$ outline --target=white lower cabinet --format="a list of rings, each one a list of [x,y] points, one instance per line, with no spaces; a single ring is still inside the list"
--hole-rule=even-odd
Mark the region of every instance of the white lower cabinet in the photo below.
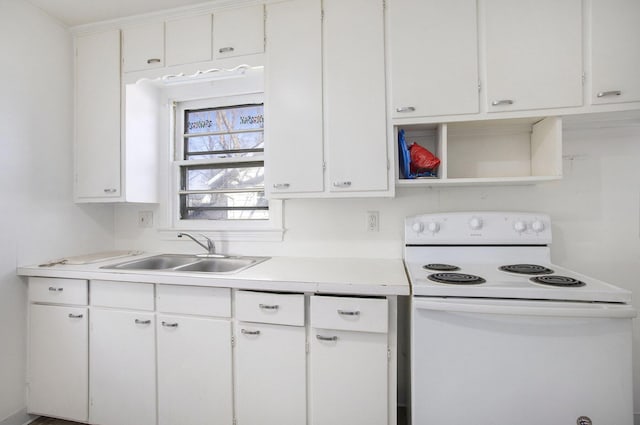
[[[30,305],[29,346],[28,412],[77,421],[86,422],[88,418],[88,317],[86,307],[76,307],[41,305]]]
[[[312,425],[332,425],[339,424],[362,425],[388,425],[388,363],[387,334],[314,329],[312,328],[310,355],[310,405]]]
[[[156,425],[156,372],[155,349],[155,313],[94,308],[91,311],[90,330],[90,423],[102,425]]]
[[[157,334],[158,388],[158,425],[199,425],[212,424],[229,425],[233,423],[231,339],[231,325],[229,320],[222,320],[159,314],[157,318],[158,325]]]

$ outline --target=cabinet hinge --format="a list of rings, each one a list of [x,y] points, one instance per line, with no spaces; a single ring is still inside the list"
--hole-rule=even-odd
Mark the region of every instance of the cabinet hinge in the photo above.
[[[322,166],[323,173],[326,169],[326,161],[323,161]]]
[[[305,347],[305,352],[308,354],[310,351],[310,346],[309,342],[306,342]]]
[[[321,10],[321,20],[324,20],[325,16],[325,14],[324,10]]]
[[[233,335],[231,338],[231,346],[234,347],[235,347],[235,338]]]
[[[582,78],[582,85],[584,85],[586,80],[586,73],[583,72],[582,75],[581,80]]]
[[[386,0],[383,0],[382,2],[383,10],[386,10],[387,5]]]
[[[478,92],[481,92],[481,89],[482,87],[480,83],[478,83]]]
[[[389,159],[387,159],[387,170],[390,170],[391,166],[391,163]]]
[[[235,418],[233,418],[232,424],[235,425],[237,425],[237,419]]]
[[[390,360],[392,356],[392,353],[390,348],[387,349],[387,354],[388,360]]]

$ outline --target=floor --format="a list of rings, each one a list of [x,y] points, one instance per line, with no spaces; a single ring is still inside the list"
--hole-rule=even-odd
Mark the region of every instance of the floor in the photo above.
[[[67,421],[59,419],[48,418],[44,417],[41,417],[36,420],[30,423],[30,425],[83,425],[76,422]]]

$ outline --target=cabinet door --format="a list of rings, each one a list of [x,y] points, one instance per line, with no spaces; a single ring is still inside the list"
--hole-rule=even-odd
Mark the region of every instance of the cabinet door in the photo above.
[[[476,113],[479,109],[478,83],[477,22],[476,0],[395,0],[389,5],[390,25],[390,48],[392,115],[397,118]]]
[[[86,423],[88,416],[88,324],[87,308],[30,305],[29,345],[28,412],[57,417]]]
[[[330,191],[384,191],[388,189],[387,149],[386,131],[383,0],[325,0],[323,4],[324,12],[323,50],[324,54],[325,134]]]
[[[305,328],[290,326],[238,323],[236,334],[236,397],[237,419],[239,424],[248,425],[304,425],[306,421],[306,371]]]
[[[120,178],[121,143],[120,128],[121,123],[120,108],[120,32],[116,30],[76,38],[76,87],[75,122],[76,129],[75,152],[75,199],[81,201],[85,198],[108,198],[119,197],[121,193]]]
[[[230,321],[194,318],[166,315],[158,315],[158,348],[157,352],[158,366],[158,425],[197,425],[214,424],[229,425],[233,422],[232,401],[231,352],[231,326]]]
[[[487,81],[487,108],[489,112],[580,106],[582,102],[582,17],[581,0],[538,0],[534,1],[486,0],[485,5],[486,57]]]
[[[134,27],[123,29],[123,72],[138,71],[148,69],[159,68],[164,66],[164,22],[154,22]]]
[[[273,198],[284,194],[306,192],[322,192],[324,187],[323,180],[322,83],[321,18],[320,0],[295,0],[280,3],[268,4],[267,9],[266,33],[268,42],[266,69],[266,103],[265,110],[267,122],[265,129],[266,135],[267,187]]]
[[[264,7],[262,4],[253,6],[234,9],[221,10],[214,13],[213,22],[213,34],[214,58],[218,59],[235,56],[262,53],[264,51]]]
[[[146,313],[131,311],[105,310],[94,307],[91,311],[90,330],[90,423],[104,425],[156,425],[156,379],[155,344],[155,323],[153,313]]]
[[[627,102],[640,101],[640,79],[638,75],[640,68],[640,26],[637,22],[640,18],[640,2],[636,0],[591,0],[592,44],[592,84],[591,101],[595,104]]]
[[[191,63],[209,61],[212,59],[212,16],[209,14],[175,20],[166,22],[166,65],[170,66]]]
[[[310,356],[310,397],[311,425],[351,424],[356,425],[386,425],[388,421],[388,375],[387,334],[312,329]]]

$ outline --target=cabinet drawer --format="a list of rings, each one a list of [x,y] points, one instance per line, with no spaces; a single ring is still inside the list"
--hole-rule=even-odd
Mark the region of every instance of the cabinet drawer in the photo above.
[[[208,316],[225,317],[231,317],[231,297],[229,288],[220,288],[189,286],[169,285],[157,285],[156,290],[156,304],[158,312]]]
[[[130,309],[152,311],[154,310],[154,284],[126,282],[118,282],[98,280],[91,280],[90,285],[90,302],[92,306],[107,307]]]
[[[31,277],[29,281],[28,289],[29,301],[35,303],[48,303],[78,305],[87,305],[88,301],[87,280],[69,279]]]
[[[238,291],[236,294],[236,316],[239,321],[266,323],[299,326],[304,326],[304,294],[279,294],[244,291]]]
[[[361,298],[339,297],[311,296],[311,326],[315,328],[356,331],[384,333],[388,332],[388,299]]]

